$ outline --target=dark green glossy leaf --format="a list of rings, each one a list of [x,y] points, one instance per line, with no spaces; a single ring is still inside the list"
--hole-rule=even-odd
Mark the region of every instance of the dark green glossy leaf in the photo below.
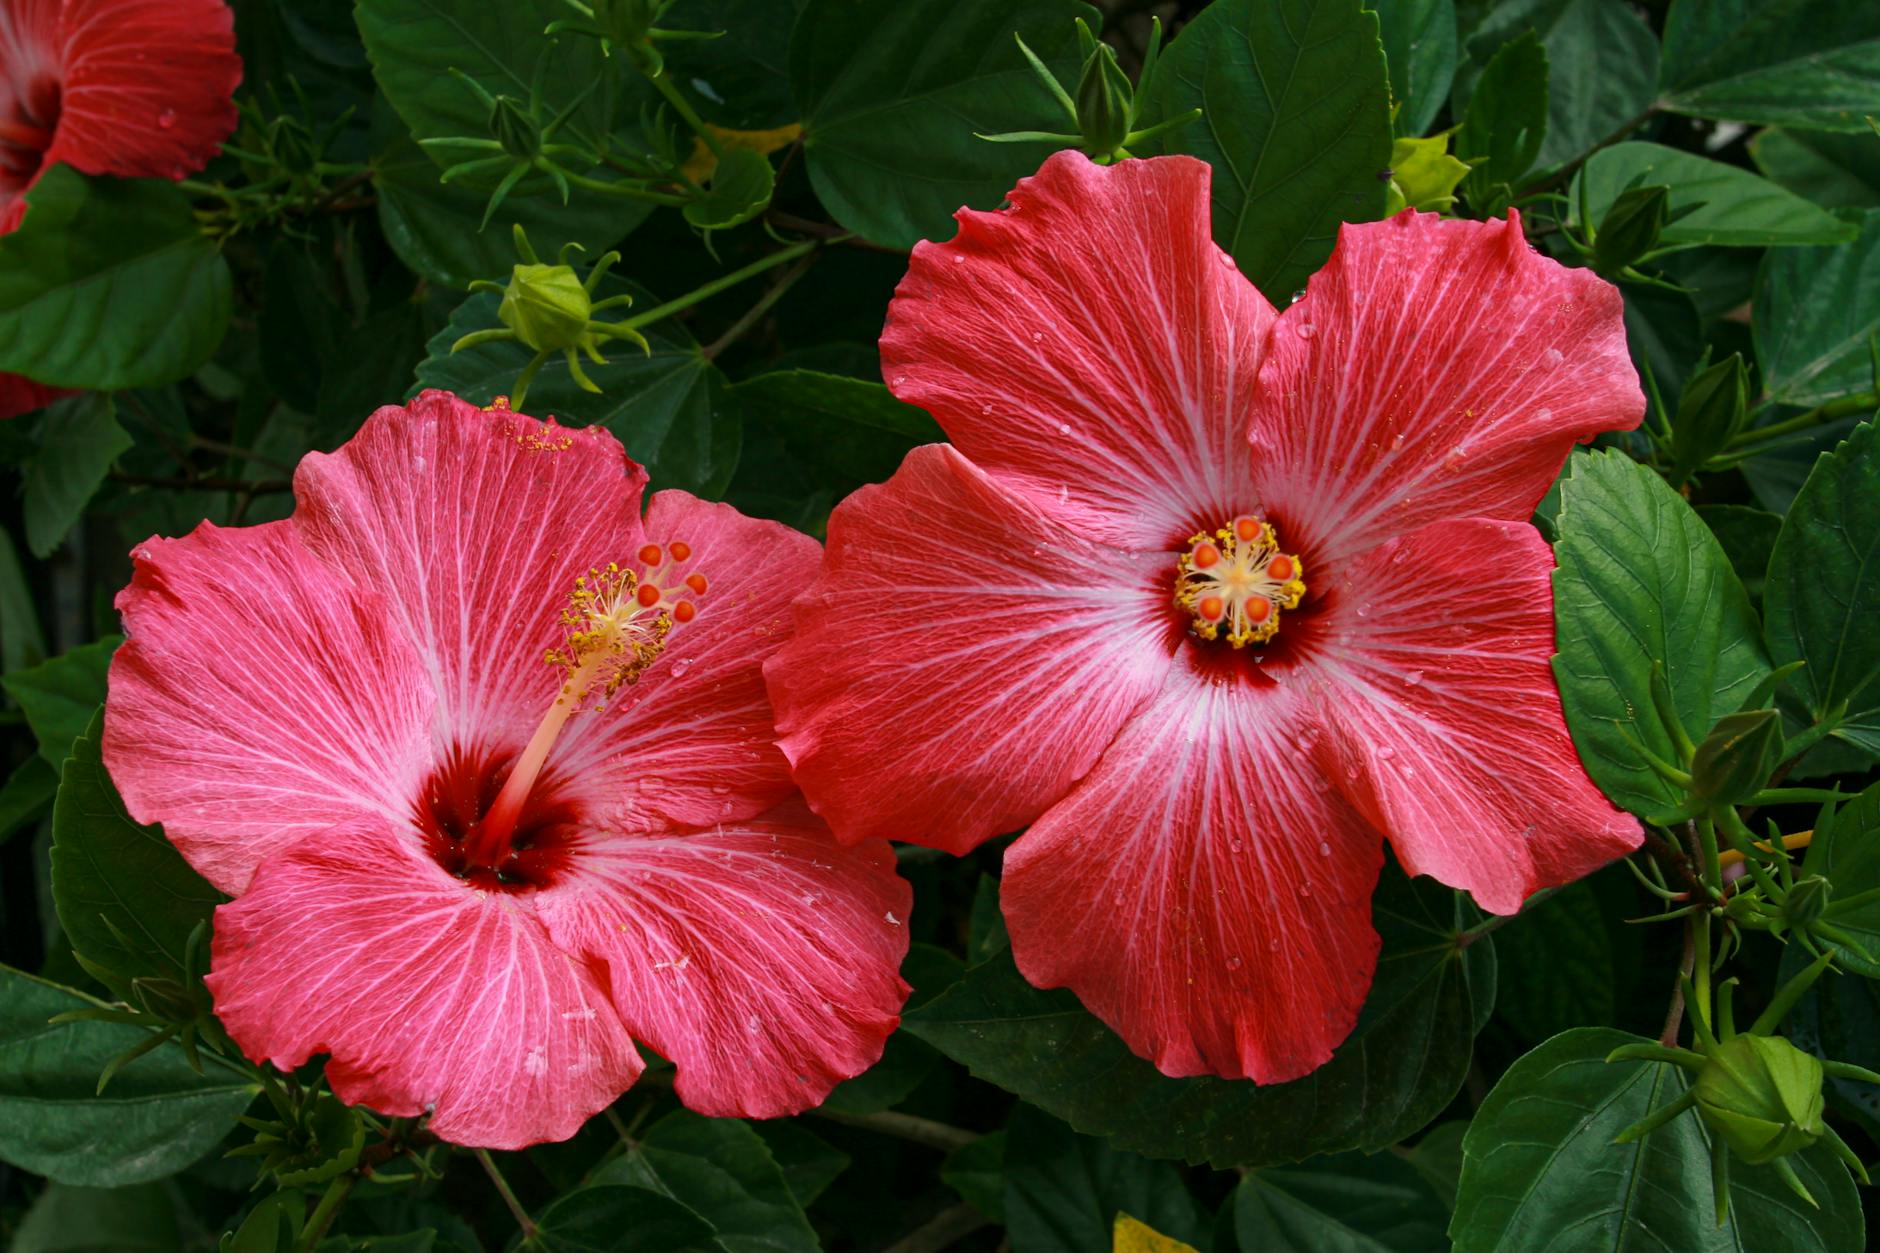
[[[940,1179],[995,1222],[1005,1222],[1005,1148],[1007,1133],[1002,1130],[980,1137],[953,1151],[939,1169]]]
[[[1450,1212],[1416,1168],[1404,1159],[1386,1152],[1369,1155],[1346,1153],[1290,1168],[1271,1168],[1248,1173],[1232,1196],[1232,1226],[1240,1253],[1447,1253],[1449,1245],[1444,1232]]]
[[[36,755],[27,759],[15,768],[0,791],[0,845],[27,824],[35,820],[50,807],[58,787],[59,773],[43,758]]]
[[[1839,246],[1770,250],[1764,261],[1752,310],[1758,360],[1768,396],[1784,404],[1807,407],[1876,386],[1870,340],[1880,334],[1880,208],[1859,216],[1859,238]]]
[[[1872,422],[1862,424],[1832,453],[1822,456],[1795,499],[1776,541],[1764,601],[1771,660],[1779,666],[1798,659],[1807,663],[1787,685],[1816,717],[1845,705],[1845,725],[1834,735],[1854,742],[1871,753],[1880,753],[1880,632],[1873,628],[1880,614],[1880,436]]]
[[[1828,244],[1851,240],[1857,231],[1816,205],[1747,170],[1694,154],[1652,143],[1628,142],[1599,150],[1586,162],[1570,189],[1570,222],[1579,227],[1588,216],[1597,226],[1612,204],[1629,186],[1662,184],[1670,187],[1669,213],[1691,207],[1692,211],[1668,223],[1659,237],[1663,245],[1695,244],[1737,246]]]
[[[78,647],[29,669],[8,674],[0,679],[8,693],[19,703],[38,740],[41,756],[54,767],[63,767],[74,742],[90,725],[106,695],[106,678],[112,654],[121,640],[115,636]]]
[[[1590,888],[1581,882],[1526,910],[1516,920],[1496,933],[1496,951],[1499,967],[1496,1013],[1530,1041],[1540,1042],[1571,1026],[1609,1024],[1615,1011],[1613,955],[1607,923]]]
[[[1460,55],[1456,13],[1453,0],[1375,0],[1366,6],[1374,12],[1380,24],[1380,38],[1385,51],[1393,100],[1401,107],[1394,125],[1398,136],[1422,136],[1429,128],[1447,100]]]
[[[820,1247],[796,1199],[763,1139],[741,1120],[705,1117],[679,1110],[655,1122],[628,1152],[608,1163],[592,1178],[595,1185],[628,1185],[669,1196],[710,1226],[719,1245],[729,1253],[812,1253]]]
[[[1625,321],[1629,350],[1643,380],[1647,367],[1667,408],[1674,414],[1684,382],[1693,372],[1705,348],[1702,319],[1692,297],[1684,292],[1633,282],[1619,283],[1625,302]]]
[[[537,1216],[539,1246],[549,1253],[717,1253],[721,1249],[710,1225],[678,1201],[643,1187],[601,1186],[580,1189],[563,1196]]]
[[[945,441],[938,424],[919,409],[895,399],[883,384],[803,369],[765,373],[734,385],[731,392],[747,414],[774,430],[794,456],[815,472],[820,485],[829,486],[844,494],[865,483],[886,480],[909,450],[920,444]]]
[[[1118,1212],[1127,1213],[1167,1236],[1198,1245],[1206,1228],[1202,1213],[1171,1163],[1153,1162],[1075,1132],[1056,1119],[1022,1104],[1011,1118],[1006,1133],[1004,1205],[1006,1224],[1015,1253],[1083,1253],[1110,1248],[1112,1229]]]
[[[184,1253],[185,1248],[174,1198],[161,1184],[147,1184],[107,1189],[52,1183],[41,1192],[21,1222],[9,1247],[11,1253]]]
[[[1785,1023],[1785,1030],[1796,1045],[1823,1058],[1848,1062],[1869,1069],[1880,1068],[1880,983],[1859,973],[1838,974],[1831,971],[1810,988]],[[1880,1135],[1880,1086],[1851,1079],[1829,1077],[1826,1090],[1838,1110],[1852,1114],[1870,1136]],[[1807,954],[1793,945],[1785,955],[1780,977],[1790,977],[1807,962]]]
[[[553,414],[566,425],[603,424],[622,440],[630,456],[647,467],[656,487],[679,487],[711,498],[721,493],[735,468],[740,444],[740,424],[723,375],[676,322],[666,321],[644,328],[652,350],[649,357],[631,343],[615,341],[605,349],[610,365],[584,364],[584,369],[604,393],[597,396],[578,387],[560,357],[549,359],[530,386],[524,409],[536,415]],[[448,326],[429,342],[429,354],[416,371],[419,385],[443,388],[473,402],[487,404],[510,392],[532,353],[518,342],[489,342],[452,355],[449,346],[466,333],[497,326],[498,294],[485,292],[468,298],[453,314]],[[632,289],[609,276],[596,294],[605,297]],[[641,291],[636,307],[644,309],[656,302]],[[614,309],[603,315],[613,321],[633,311]]]
[[[662,48],[668,72],[706,122],[742,130],[776,128],[796,120],[789,92],[788,48],[798,5],[774,0],[680,0],[660,18],[662,29],[724,32],[718,39],[666,41]]]
[[[1698,515],[1718,541],[1753,602],[1762,596],[1769,562],[1782,521],[1778,515],[1746,505],[1704,505],[1697,508]]]
[[[1388,867],[1373,903],[1374,922],[1384,940],[1376,978],[1355,1031],[1327,1065],[1302,1080],[1269,1086],[1205,1077],[1174,1080],[1161,1075],[1063,990],[1041,991],[1026,984],[1006,950],[975,967],[952,989],[904,1018],[905,1027],[984,1078],[1065,1119],[1085,1133],[1108,1136],[1119,1149],[1222,1166],[1273,1164],[1350,1148],[1377,1149],[1411,1135],[1442,1110],[1462,1083],[1471,1055],[1478,996],[1492,1000],[1492,946],[1484,941],[1469,947],[1467,964],[1458,948],[1461,898],[1427,880],[1408,882]]]
[[[1454,140],[1456,156],[1473,167],[1463,185],[1472,207],[1484,214],[1499,214],[1512,199],[1515,187],[1539,157],[1545,142],[1548,123],[1549,68],[1546,50],[1530,30],[1502,45],[1491,57],[1471,92],[1463,123]]]
[[[819,1108],[845,1114],[867,1114],[890,1108],[904,1100],[941,1064],[940,1054],[930,1045],[902,1030],[889,1037],[881,1059],[867,1071],[836,1086]],[[902,976],[914,988],[905,1006],[915,1009],[958,980],[964,968],[959,959],[941,948],[918,942],[911,945],[902,966]]]
[[[1140,98],[1143,122],[1152,123],[1200,107],[1204,118],[1155,140],[1155,150],[1199,156],[1213,166],[1213,236],[1272,302],[1282,307],[1329,255],[1339,223],[1373,220],[1383,212],[1390,156],[1389,86],[1375,16],[1360,9],[1358,0],[1216,0],[1185,26],[1162,54],[1152,82],[1143,85]]]
[[[1733,711],[1768,671],[1755,614],[1721,547],[1689,506],[1657,474],[1616,452],[1575,453],[1563,483],[1554,579],[1557,638],[1553,663],[1569,728],[1588,772],[1613,802],[1642,816],[1675,811],[1682,794],[1654,773],[1640,749],[1672,763],[1680,756],[1654,708],[1649,689],[1652,665],[1661,662],[1686,734],[1699,740],[1720,714]]]
[[[1748,144],[1751,155],[1762,174],[1793,192],[1827,208],[1880,208],[1880,137],[1867,130],[1848,134],[1771,127],[1752,138]]]
[[[101,758],[102,712],[75,742],[64,768],[53,816],[52,889],[67,938],[78,953],[126,980],[142,976],[158,976],[181,981],[186,980],[185,949],[192,930],[211,919],[215,907],[226,899],[190,867],[157,827],[138,824],[129,817]]]
[[[1795,1170],[1823,1207],[1816,1211],[1801,1203],[1769,1168],[1732,1163],[1732,1213],[1726,1226],[1718,1227],[1712,1210],[1708,1139],[1696,1113],[1687,1112],[1635,1144],[1614,1145],[1618,1132],[1684,1093],[1686,1072],[1664,1062],[1605,1062],[1608,1052],[1640,1038],[1609,1029],[1581,1028],[1558,1035],[1508,1068],[1477,1112],[1464,1143],[1465,1163],[1450,1233],[1457,1253],[1547,1247],[1590,1251],[1653,1248],[1689,1253],[1740,1253],[1744,1250],[1781,1249],[1788,1253],[1854,1253],[1863,1248],[1860,1202],[1846,1168],[1821,1144],[1798,1156]]]
[[[52,1016],[101,1006],[90,997],[0,966],[0,1159],[64,1183],[112,1188],[164,1177],[205,1155],[221,1141],[260,1089],[243,1071],[204,1050],[204,1075],[194,1073],[180,1048],[166,1045],[120,1069],[102,1096],[96,1093],[99,1076],[112,1059],[148,1039],[149,1032],[136,1026],[87,1020],[48,1025]]]
[[[1850,132],[1864,129],[1863,117],[1880,112],[1880,9],[1866,0],[1676,0],[1665,22],[1663,71],[1666,108],[1702,117]]]
[[[1094,29],[1101,22],[1095,10],[1075,0],[905,0],[888,5],[865,0],[809,0],[798,18],[790,44],[790,84],[802,122],[810,180],[825,207],[843,225],[880,244],[901,248],[952,234],[952,213],[962,205],[991,209],[1051,151],[1049,143],[995,143],[975,138],[977,134],[1073,130],[1075,126],[1034,75],[1012,38],[1015,33],[1063,80],[1074,83],[1079,65],[1073,19],[1082,15]]]
[[[1880,784],[1875,784],[1838,809],[1830,821],[1819,826],[1804,860],[1807,873],[1826,875],[1832,883],[1834,898],[1843,900],[1865,892],[1880,890]],[[1871,979],[1880,979],[1880,899],[1834,914],[1825,920],[1847,935],[1853,944],[1831,942],[1846,969]]]
[[[803,1127],[799,1120],[769,1119],[749,1124],[764,1141],[799,1206],[808,1207],[848,1168],[851,1158]]]
[[[45,557],[60,545],[102,483],[116,458],[134,444],[118,423],[109,393],[88,392],[56,401],[38,418],[39,449],[22,467],[22,505],[28,546],[35,556]]]
[[[161,385],[185,377],[207,360],[222,340],[230,315],[232,277],[215,244],[202,235],[185,194],[163,181],[84,177],[64,164],[47,168],[27,197],[29,207],[21,227],[0,239],[0,368],[57,386],[106,390]]]
[[[0,672],[8,672],[32,667],[44,659],[46,650],[35,598],[27,582],[10,532],[0,527]]]

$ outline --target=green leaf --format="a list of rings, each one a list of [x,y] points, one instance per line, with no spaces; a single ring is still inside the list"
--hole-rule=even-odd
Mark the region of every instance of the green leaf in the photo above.
[[[46,652],[45,640],[39,624],[36,600],[27,582],[10,532],[0,527],[0,673],[20,670],[37,664],[44,659]]]
[[[86,731],[104,700],[108,667],[121,637],[112,636],[73,649],[40,665],[0,677],[7,692],[19,703],[38,740],[41,757],[55,767],[62,767],[72,748],[73,741]]]
[[[1880,112],[1880,9],[1866,0],[1677,0],[1665,21],[1663,75],[1665,108],[1701,117],[1849,132],[1864,130],[1864,116]]]
[[[1726,1226],[1714,1222],[1708,1139],[1696,1113],[1687,1112],[1634,1144],[1616,1145],[1611,1141],[1622,1130],[1685,1092],[1686,1073],[1667,1062],[1605,1062],[1608,1052],[1640,1038],[1609,1029],[1581,1028],[1558,1035],[1508,1068],[1477,1112],[1464,1143],[1464,1169],[1450,1231],[1457,1253],[1545,1247],[1593,1250],[1652,1248],[1688,1253],[1738,1253],[1746,1249],[1781,1249],[1788,1253],[1854,1253],[1863,1248],[1860,1202],[1846,1168],[1821,1144],[1793,1158],[1796,1170],[1822,1208],[1802,1206],[1771,1168],[1732,1163],[1732,1212]]]
[[[723,32],[718,39],[669,41],[662,46],[668,72],[705,121],[727,128],[744,130],[778,128],[796,119],[789,92],[788,49],[797,6],[768,0],[680,0],[660,18],[660,28]]]
[[[1804,863],[1808,873],[1826,875],[1832,883],[1834,900],[1843,900],[1865,892],[1880,890],[1880,784],[1874,784],[1841,807],[1829,821],[1818,826]],[[1870,979],[1880,979],[1880,899],[1847,910],[1834,912],[1826,921],[1852,939],[1852,945],[1829,940],[1847,969]]]
[[[750,220],[768,208],[775,185],[774,170],[766,156],[749,148],[731,148],[716,164],[705,196],[686,205],[682,215],[693,225],[705,230],[729,228]]]
[[[1004,1161],[1007,1132],[1000,1130],[977,1138],[950,1153],[939,1169],[940,1179],[988,1217],[1001,1224],[1005,1221],[1004,1193],[1005,1185]]]
[[[1470,55],[1483,62],[1494,49],[1525,30],[1533,30],[1541,42],[1547,64],[1547,111],[1545,138],[1534,162],[1537,170],[1556,170],[1615,137],[1629,123],[1636,125],[1652,106],[1658,83],[1659,46],[1644,18],[1623,0],[1519,0],[1495,8],[1469,40]]]
[[[1539,1042],[1571,1026],[1609,1024],[1615,1012],[1613,954],[1606,921],[1589,886],[1578,882],[1530,909],[1496,933],[1499,985],[1496,1013],[1530,1041]]]
[[[1186,25],[1168,47],[1138,97],[1142,123],[1151,124],[1200,107],[1204,118],[1154,140],[1156,151],[1198,155],[1213,167],[1212,220],[1215,240],[1280,308],[1329,255],[1340,222],[1370,221],[1382,215],[1388,183],[1379,177],[1390,163],[1389,85],[1375,16],[1361,10],[1358,0],[1217,0]]]
[[[865,0],[808,0],[797,20],[790,45],[790,83],[803,125],[809,176],[817,195],[837,221],[878,244],[899,248],[952,234],[952,215],[962,204],[986,210],[997,205],[1018,179],[1032,173],[1051,149],[1045,144],[987,142],[976,134],[1074,130],[1074,124],[1035,76],[1013,39],[1015,32],[1062,81],[1074,82],[1079,64],[1074,18],[1099,26],[1097,10],[1075,0],[903,0],[888,5]]]
[[[921,410],[893,398],[885,385],[801,368],[761,374],[732,386],[731,393],[746,413],[775,432],[793,457],[811,472],[811,487],[827,487],[842,496],[866,483],[881,482],[893,474],[908,451],[920,444],[944,442],[945,436],[936,422]]]
[[[719,1249],[711,1225],[676,1200],[646,1188],[625,1186],[599,1186],[580,1189],[562,1196],[537,1217],[537,1245],[548,1253],[682,1253]]]
[[[0,967],[0,1159],[63,1183],[112,1188],[161,1178],[204,1156],[223,1139],[260,1089],[243,1070],[207,1051],[201,1053],[205,1074],[195,1074],[180,1048],[164,1046],[120,1069],[102,1097],[96,1091],[100,1074],[114,1058],[148,1039],[149,1031],[134,1025],[85,1020],[48,1025],[54,1015],[102,1007],[99,1001],[9,968]]]
[[[34,756],[25,760],[12,772],[0,793],[0,845],[4,843],[14,832],[35,820],[49,807],[57,791],[59,773],[41,757]]]
[[[1488,62],[1469,97],[1468,109],[1455,138],[1456,156],[1473,167],[1464,185],[1472,207],[1487,215],[1497,214],[1512,200],[1515,187],[1539,157],[1546,138],[1549,107],[1549,66],[1546,51],[1532,31],[1504,44]]]
[[[1764,176],[1826,208],[1880,208],[1880,137],[1865,129],[1852,134],[1772,128],[1753,136],[1748,145],[1753,160]]]
[[[1794,1044],[1825,1059],[1849,1062],[1868,1069],[1880,1068],[1880,982],[1858,973],[1828,972],[1807,992],[1783,1026]],[[1839,1111],[1852,1113],[1870,1137],[1880,1133],[1880,1085],[1829,1075],[1825,1089]],[[1778,978],[1789,978],[1807,964],[1807,954],[1794,944],[1785,953]]]
[[[126,980],[154,975],[182,982],[189,978],[184,955],[191,931],[212,918],[215,907],[227,899],[192,869],[156,826],[140,825],[129,817],[101,758],[102,711],[75,742],[64,768],[53,818],[52,887],[61,923],[76,952]]]
[[[1695,511],[1718,541],[1752,601],[1759,601],[1764,591],[1765,578],[1782,519],[1775,514],[1746,505],[1701,505]]]
[[[1858,217],[1859,238],[1839,246],[1772,250],[1765,256],[1752,309],[1752,322],[1764,386],[1772,400],[1806,408],[1875,386],[1870,340],[1880,333],[1880,208]]]
[[[1266,1086],[1209,1077],[1170,1079],[1139,1057],[1064,990],[1042,991],[1029,986],[1003,948],[928,1005],[904,1015],[904,1026],[983,1078],[1126,1150],[1218,1166],[1267,1165],[1356,1147],[1372,1152],[1412,1134],[1442,1110],[1460,1086],[1470,1062],[1477,1006],[1492,1004],[1493,948],[1485,941],[1469,946],[1467,963],[1457,945],[1464,905],[1457,895],[1425,879],[1410,881],[1388,867],[1373,902],[1373,920],[1383,939],[1377,973],[1358,1025],[1327,1065],[1295,1082]]]
[[[9,1253],[185,1253],[174,1199],[163,1185],[149,1184],[107,1189],[51,1183],[39,1195],[15,1232]]]
[[[1597,225],[1615,200],[1630,186],[1663,184],[1671,188],[1668,212],[1674,216],[1686,208],[1693,211],[1668,223],[1660,234],[1661,245],[1755,246],[1840,243],[1855,238],[1856,228],[1750,171],[1650,142],[1620,143],[1594,153],[1575,178],[1570,195],[1570,223],[1583,227],[1587,215]]]
[[[1368,0],[1367,7],[1376,15],[1387,63],[1391,96],[1400,107],[1394,130],[1399,136],[1422,136],[1446,103],[1459,60],[1459,40],[1454,0]]]
[[[1447,1253],[1449,1245],[1444,1233],[1449,1209],[1411,1163],[1390,1153],[1346,1153],[1290,1168],[1271,1168],[1248,1173],[1232,1196],[1232,1225],[1240,1253]]]
[[[543,120],[555,115],[591,83],[599,79],[604,85],[586,98],[558,138],[585,137],[591,141],[608,134],[616,106],[616,78],[596,39],[565,35],[552,42],[542,34],[548,23],[576,15],[560,0],[505,0],[501,3],[464,5],[443,0],[357,0],[355,15],[375,77],[384,96],[416,138],[490,137],[488,110],[450,70],[463,72],[491,94],[526,102],[542,55],[551,58],[544,82]],[[485,154],[442,147],[428,150],[438,166],[449,166]]]
[[[763,1253],[767,1250],[813,1252],[821,1248],[800,1206],[762,1138],[740,1119],[706,1118],[681,1109],[659,1120],[625,1153],[595,1173],[595,1185],[627,1185],[668,1196],[713,1228],[717,1244],[729,1253]]]
[[[1880,617],[1880,452],[1876,452],[1876,423],[1862,423],[1837,449],[1818,460],[1785,519],[1774,548],[1764,600],[1771,661],[1778,666],[1798,659],[1807,663],[1787,684],[1816,719],[1845,704],[1845,727],[1836,736],[1854,739],[1871,752],[1880,752],[1880,636],[1873,626]]]
[[[651,346],[650,357],[628,342],[613,341],[605,350],[610,365],[584,364],[584,370],[604,394],[594,395],[578,387],[561,357],[550,358],[530,386],[525,409],[538,414],[550,414],[569,425],[603,424],[622,440],[630,456],[648,468],[655,488],[678,487],[709,498],[721,494],[735,468],[741,439],[740,424],[723,375],[676,322],[667,320],[642,328]],[[490,342],[452,354],[449,346],[466,333],[497,326],[498,293],[487,292],[472,296],[455,310],[447,327],[429,342],[427,358],[417,367],[419,385],[442,388],[481,405],[510,392],[532,353],[517,342]],[[609,275],[595,294],[600,298],[633,291],[638,309],[656,303],[647,294]],[[632,312],[615,309],[607,321]]]
[[[38,418],[39,449],[22,468],[23,513],[28,546],[35,556],[46,557],[62,543],[120,454],[133,446],[133,439],[117,424],[112,397],[105,392],[87,392],[57,400]]]
[[[609,196],[583,196],[564,206],[553,196],[514,196],[505,199],[481,230],[488,194],[439,182],[439,167],[403,133],[403,127],[382,103],[377,113],[392,124],[375,120],[376,154],[372,162],[379,221],[388,243],[410,269],[433,283],[462,290],[477,278],[503,281],[516,260],[512,228],[519,223],[548,255],[567,242],[581,243],[589,259],[597,257],[640,224],[654,208],[650,203]]]
[[[1692,374],[1706,347],[1701,316],[1689,293],[1631,281],[1618,284],[1625,300],[1625,321],[1629,350],[1642,379],[1648,367],[1666,406],[1674,414],[1685,380]]]
[[[1589,774],[1614,803],[1643,816],[1675,812],[1683,794],[1653,771],[1640,749],[1673,764],[1681,754],[1655,711],[1650,688],[1653,662],[1662,663],[1680,720],[1691,739],[1701,739],[1719,715],[1735,710],[1768,669],[1754,612],[1720,545],[1687,504],[1658,475],[1617,452],[1575,453],[1563,485],[1553,581],[1557,638],[1553,664],[1569,729]]]
[[[1198,1244],[1206,1227],[1202,1213],[1172,1164],[1151,1161],[1073,1132],[1065,1123],[1022,1104],[1015,1110],[1006,1130],[1004,1211],[1014,1253],[1083,1253],[1110,1248],[1112,1228],[1118,1211],[1131,1215],[1163,1234]]]
[[[940,1065],[940,1054],[931,1046],[902,1030],[889,1037],[881,1059],[870,1069],[837,1085],[819,1108],[845,1114],[868,1114],[891,1108],[907,1098]],[[900,972],[913,989],[905,1006],[916,1009],[959,979],[964,965],[951,953],[932,945],[916,942],[911,945]]]
[[[63,164],[48,167],[26,198],[29,207],[21,227],[0,239],[0,368],[55,386],[105,390],[162,385],[187,376],[210,357],[220,343],[229,320],[232,280],[218,247],[200,231],[186,196],[168,182],[105,177],[89,179]]]
[[[749,1124],[765,1142],[784,1179],[800,1206],[809,1207],[848,1167],[853,1159],[803,1127],[799,1121],[785,1119],[770,1119]]]

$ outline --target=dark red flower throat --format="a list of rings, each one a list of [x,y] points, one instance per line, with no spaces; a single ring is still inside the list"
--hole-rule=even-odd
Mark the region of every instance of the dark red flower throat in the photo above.
[[[0,110],[0,195],[16,195],[25,190],[39,174],[56,134],[61,111],[62,94],[59,81],[41,74],[34,78]]]
[[[415,805],[414,818],[425,837],[428,852],[446,871],[480,889],[513,892],[532,891],[552,885],[567,867],[578,832],[576,805],[566,797],[554,773],[546,769],[531,788],[506,842],[483,839],[483,823],[510,775],[517,755],[454,747],[425,781]]]

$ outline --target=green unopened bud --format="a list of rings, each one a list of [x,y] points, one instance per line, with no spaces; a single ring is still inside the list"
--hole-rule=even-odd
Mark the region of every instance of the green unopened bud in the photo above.
[[[303,176],[313,172],[319,158],[319,146],[310,131],[298,119],[288,116],[280,116],[269,125],[268,148],[281,168],[294,176]]]
[[[1758,709],[1729,714],[1719,719],[1706,739],[1697,748],[1692,761],[1692,797],[1707,804],[1726,805],[1741,802],[1762,789],[1782,752],[1781,715],[1773,709]]]
[[[592,315],[592,300],[571,265],[516,264],[498,310],[498,318],[526,345],[539,352],[555,352],[580,346]]]
[[[1781,927],[1788,929],[1805,929],[1820,919],[1825,912],[1832,898],[1832,885],[1828,879],[1820,875],[1808,875],[1795,881],[1784,896],[1781,906]]]
[[[132,987],[137,1000],[144,1010],[155,1017],[171,1023],[187,1023],[195,1020],[201,1012],[189,989],[173,980],[160,977],[142,977],[132,980]]]
[[[1821,1062],[1780,1037],[1744,1034],[1721,1043],[1708,1054],[1694,1084],[1695,1104],[1707,1126],[1747,1164],[1762,1164],[1810,1146],[1824,1135],[1822,1087],[1824,1074]]]
[[[1085,151],[1095,156],[1110,156],[1124,145],[1130,131],[1133,108],[1133,87],[1118,63],[1113,48],[1098,43],[1086,60],[1075,96],[1076,113]]]
[[[1593,250],[1593,269],[1603,276],[1612,277],[1643,258],[1656,246],[1667,218],[1668,206],[1668,188],[1660,185],[1630,189],[1617,198],[1607,212],[1596,233]]]
[[[1698,470],[1711,458],[1721,452],[1744,423],[1748,390],[1747,371],[1740,353],[1733,355],[1700,371],[1686,383],[1681,394],[1673,427],[1672,452],[1676,465],[1687,474]]]
[[[540,154],[541,137],[539,128],[524,104],[508,96],[497,96],[492,106],[489,119],[489,130],[508,155],[525,160],[531,159]]]
[[[595,20],[611,42],[622,46],[646,40],[666,5],[658,0],[592,0],[592,10]]]

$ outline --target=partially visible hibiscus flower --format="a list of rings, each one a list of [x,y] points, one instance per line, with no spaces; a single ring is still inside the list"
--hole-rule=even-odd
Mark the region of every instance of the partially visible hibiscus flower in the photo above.
[[[1594,789],[1569,742],[1552,673],[1551,553],[1527,520],[1576,440],[1638,423],[1644,411],[1613,287],[1535,254],[1517,223],[1445,221],[1416,212],[1342,230],[1333,259],[1291,307],[1277,314],[1210,239],[1209,167],[1187,158],[1128,160],[1106,169],[1070,152],[1055,155],[996,212],[962,211],[953,241],[917,247],[880,345],[894,394],[933,413],[953,443],[916,449],[887,484],[863,489],[834,511],[823,577],[796,605],[797,634],[767,667],[784,749],[810,802],[845,840],[893,836],[958,852],[1030,824],[1006,856],[1002,899],[1019,969],[1038,986],[1066,986],[1163,1072],[1288,1081],[1324,1063],[1357,1021],[1379,950],[1368,906],[1388,838],[1404,868],[1470,891],[1485,909],[1509,914],[1534,890],[1576,878],[1639,844],[1639,828]]]
[[[205,166],[238,122],[232,97],[243,71],[234,46],[233,15],[225,0],[0,0],[0,234],[17,228],[26,210],[25,195],[48,166],[63,162],[87,174],[179,179]],[[0,374],[0,418],[17,416],[66,393]]]
[[[800,805],[775,742],[760,667],[788,636],[787,602],[813,579],[820,553],[808,537],[677,491],[659,492],[641,517],[642,472],[604,429],[568,429],[428,391],[406,408],[381,408],[340,451],[302,460],[291,519],[149,541],[135,550],[135,578],[118,599],[129,637],[111,664],[103,755],[132,815],[163,828],[193,866],[236,900],[217,909],[210,985],[219,1019],[249,1056],[289,1069],[324,1051],[334,1092],[393,1116],[430,1113],[432,1130],[451,1142],[508,1149],[569,1136],[642,1072],[636,1039],[676,1062],[676,1093],[700,1113],[762,1117],[802,1111],[875,1061],[898,1020],[910,893],[884,840],[844,847]]]

